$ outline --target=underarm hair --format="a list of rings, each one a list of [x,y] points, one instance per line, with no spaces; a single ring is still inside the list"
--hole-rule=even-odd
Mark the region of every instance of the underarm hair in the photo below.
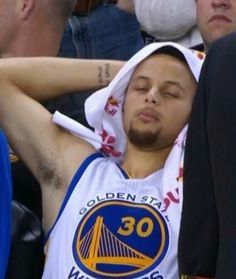
[[[49,159],[46,159],[40,164],[39,171],[41,179],[40,183],[49,185],[53,188],[56,189],[60,189],[63,183],[64,179],[57,169],[56,165],[53,161]]]

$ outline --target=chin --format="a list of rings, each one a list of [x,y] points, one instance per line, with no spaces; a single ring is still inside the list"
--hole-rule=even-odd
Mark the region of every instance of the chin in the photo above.
[[[147,130],[143,131],[136,129],[132,128],[128,131],[127,135],[130,142],[134,145],[143,149],[152,149],[152,147],[154,147],[158,145],[159,137],[159,132],[157,131]]]

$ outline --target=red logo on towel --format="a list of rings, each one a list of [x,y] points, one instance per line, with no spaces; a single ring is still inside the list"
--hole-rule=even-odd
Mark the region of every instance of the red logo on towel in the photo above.
[[[164,199],[164,206],[165,210],[163,211],[166,211],[171,204],[174,203],[179,203],[179,191],[177,187],[175,190],[176,191],[170,191],[167,193],[165,198]]]
[[[121,155],[121,152],[115,150],[114,143],[115,145],[115,137],[111,136],[110,137],[104,129],[103,129],[101,133],[100,134],[103,144],[102,142],[101,150],[103,153],[109,156],[118,157]]]
[[[121,102],[119,102],[112,96],[110,97],[109,98],[105,106],[105,111],[112,116],[114,116],[117,112],[120,106],[119,103]]]
[[[111,105],[118,107],[119,107],[119,103],[118,102],[112,95],[111,98],[110,96],[107,102],[108,103]]]
[[[198,50],[193,50],[193,51],[200,60],[202,60],[206,57],[205,56],[204,52],[196,51]]]

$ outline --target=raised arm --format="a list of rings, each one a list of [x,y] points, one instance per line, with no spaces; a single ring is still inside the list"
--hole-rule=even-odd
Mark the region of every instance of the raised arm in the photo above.
[[[38,102],[33,99],[41,100],[56,96],[68,91],[100,87],[108,82],[120,66],[119,62],[113,64],[109,62],[72,60],[64,59],[42,58],[18,59],[0,59],[0,125],[4,130],[11,146],[22,159],[30,169],[41,185],[43,196],[43,202],[44,222],[46,230],[52,224],[65,193],[73,175],[80,164],[85,157],[94,152],[94,148],[79,138],[75,137],[53,124],[51,120],[51,114]]]
[[[40,101],[58,96],[67,92],[99,88],[108,84],[123,64],[125,62],[106,60],[88,60],[76,59],[54,58],[41,58],[13,58],[0,60],[0,123],[5,131],[12,146],[27,164],[39,181],[40,175],[38,172],[40,160],[49,155],[45,151],[45,142],[48,142],[47,147],[55,152],[60,142],[60,133],[58,128],[51,124],[51,115],[41,106],[35,100]],[[52,134],[48,137],[51,132]]]

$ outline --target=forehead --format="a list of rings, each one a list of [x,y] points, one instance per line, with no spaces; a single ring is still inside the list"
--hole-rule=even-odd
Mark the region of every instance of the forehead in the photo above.
[[[193,75],[191,74],[190,70],[186,64],[178,59],[170,55],[164,54],[155,54],[150,56],[140,63],[135,70],[132,76],[132,80],[137,77],[142,75],[146,76],[150,78],[166,78],[170,76],[174,76],[179,77],[183,76],[183,73],[189,75]]]

